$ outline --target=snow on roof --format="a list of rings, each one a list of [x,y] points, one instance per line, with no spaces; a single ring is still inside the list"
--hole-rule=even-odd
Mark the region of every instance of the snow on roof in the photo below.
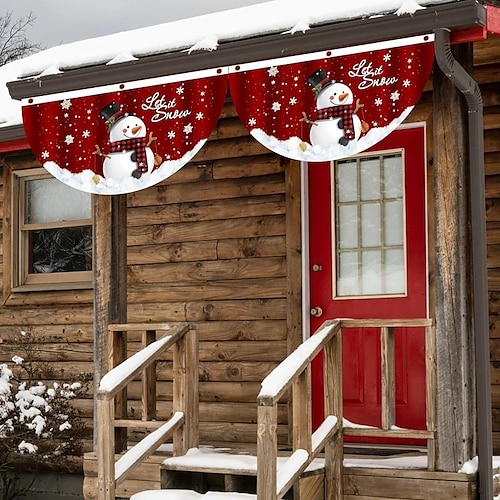
[[[145,56],[182,50],[189,52],[196,50],[216,50],[218,43],[272,33],[294,34],[299,31],[306,32],[311,25],[388,14],[410,14],[429,5],[443,4],[461,0],[357,0],[349,2],[319,2],[312,6],[303,0],[275,0],[269,2],[195,17],[153,26],[75,42],[50,48],[0,68],[0,126],[18,125],[22,123],[20,103],[11,99],[5,84],[16,79],[56,74],[65,70],[101,64],[117,64]]]

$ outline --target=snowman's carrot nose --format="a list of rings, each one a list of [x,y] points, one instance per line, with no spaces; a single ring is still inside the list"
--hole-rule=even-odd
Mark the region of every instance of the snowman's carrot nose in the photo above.
[[[139,126],[136,126],[131,129],[133,134],[135,134],[139,132],[141,130],[142,126],[138,125]]]
[[[339,95],[339,101],[342,102],[347,98],[349,94],[348,93],[344,93]]]

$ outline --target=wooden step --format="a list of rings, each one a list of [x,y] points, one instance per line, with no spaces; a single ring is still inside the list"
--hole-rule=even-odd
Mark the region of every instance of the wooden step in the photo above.
[[[255,476],[257,475],[257,457],[252,455],[212,452],[203,451],[197,448],[191,448],[185,455],[176,457],[170,457],[165,460],[162,465],[162,469],[168,471],[178,471],[222,474]],[[319,458],[314,460],[306,470],[306,473],[310,472],[323,470],[325,465],[324,459]],[[278,457],[278,471],[281,464],[284,464],[288,458],[287,456]]]
[[[225,492],[238,492],[254,495],[256,491],[257,467],[257,457],[253,455],[222,452],[192,448],[183,456],[166,458],[161,467],[161,488],[166,489],[186,489],[196,491],[201,493],[218,490]],[[288,492],[284,498],[294,498],[298,500],[323,500],[325,461],[319,458],[314,460],[302,474],[294,487],[294,493]],[[278,461],[278,471],[285,468],[289,456],[279,456]]]
[[[257,496],[254,494],[234,493],[228,492],[208,492],[204,494],[197,493],[191,490],[179,489],[173,489],[169,490],[150,490],[141,492],[133,495],[129,500],[198,500],[202,499],[215,500],[256,500]]]

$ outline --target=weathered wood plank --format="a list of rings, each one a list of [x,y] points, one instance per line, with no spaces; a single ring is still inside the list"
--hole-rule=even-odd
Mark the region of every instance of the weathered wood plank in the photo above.
[[[471,289],[467,250],[469,241],[466,191],[460,187],[466,185],[466,127],[464,123],[465,105],[462,95],[437,67],[433,73],[434,105],[433,123],[434,139],[434,170],[435,230],[435,302],[440,305],[431,314],[436,316],[436,357],[438,370],[437,413],[438,444],[437,451],[437,466],[438,470],[455,471],[475,453],[474,439],[476,426],[474,416],[470,410],[475,407],[475,387],[473,378],[474,352],[470,331],[471,325],[469,298]],[[472,58],[470,46],[463,46],[454,48],[455,56],[467,69],[470,65]],[[470,371],[464,372],[463,366],[471,367]],[[456,440],[457,434],[468,438]]]
[[[147,190],[139,191],[128,195],[128,207],[149,206],[152,198],[155,205],[171,204],[244,197],[259,196],[282,193],[284,192],[284,179],[283,174],[279,174],[233,179],[222,179],[210,181],[198,182],[176,184],[172,183],[161,183]]]
[[[280,235],[284,234],[284,215],[267,216],[233,219],[225,221],[212,221],[183,223],[168,225],[154,225],[143,227],[135,227],[129,229],[128,244],[132,246],[139,245],[173,243],[193,241],[206,241],[233,238],[248,238]]]
[[[139,283],[143,284],[158,283],[186,283],[190,282],[196,283],[215,280],[248,279],[272,277],[282,277],[286,275],[286,263],[284,257],[268,257],[262,258],[235,259],[220,261],[186,262],[170,263],[169,265],[153,264],[145,266],[128,266],[128,276],[130,284]]]

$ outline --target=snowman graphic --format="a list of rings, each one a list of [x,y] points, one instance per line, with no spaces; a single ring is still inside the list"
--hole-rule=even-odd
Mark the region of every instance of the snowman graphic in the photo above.
[[[109,153],[102,153],[98,145],[93,153],[104,158],[103,165],[104,178],[119,181],[132,177],[138,179],[152,171],[155,166],[161,163],[161,158],[153,152],[150,146],[156,139],[151,132],[146,139],[146,126],[143,120],[137,116],[122,111],[118,103],[113,101],[101,110],[100,115],[108,127],[109,139]]]
[[[354,96],[349,86],[341,82],[329,79],[323,69],[317,69],[307,80],[315,95],[315,101],[316,109],[312,119],[308,118],[305,111],[301,120],[311,125],[310,134],[311,145],[327,148],[336,143],[346,147],[350,141],[358,140],[362,132],[367,132],[367,124],[358,117],[357,111],[364,106],[358,98],[354,105]]]

